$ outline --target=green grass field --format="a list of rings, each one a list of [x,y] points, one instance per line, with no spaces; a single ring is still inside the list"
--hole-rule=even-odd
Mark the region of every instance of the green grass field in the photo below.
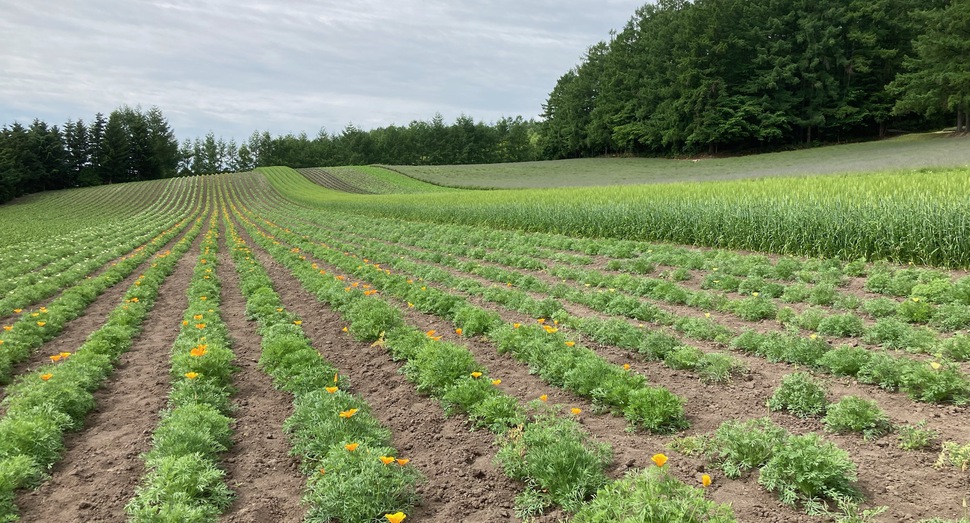
[[[684,181],[707,181],[774,176],[801,176],[817,174],[853,173],[933,167],[962,167],[970,165],[970,149],[967,138],[942,133],[903,136],[885,140],[783,152],[725,158],[668,159],[648,158],[599,158],[483,165],[427,166],[389,166],[394,170],[434,184],[471,188],[517,188],[622,185]]]

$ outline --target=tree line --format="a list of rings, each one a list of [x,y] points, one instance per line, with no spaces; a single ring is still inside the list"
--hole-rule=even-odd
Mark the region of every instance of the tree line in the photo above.
[[[844,141],[884,136],[893,125],[912,129],[939,124],[957,114],[959,131],[970,122],[970,2],[936,0],[661,0],[640,7],[622,30],[588,49],[580,64],[561,76],[544,105],[539,143],[542,158],[562,158],[619,153],[670,155],[674,154],[795,147],[818,142]]]
[[[0,203],[24,194],[48,190],[122,182],[156,179],[175,175],[178,162],[178,143],[170,126],[160,109],[153,107],[147,111],[123,106],[106,117],[100,112],[89,122],[68,120],[61,128],[36,119],[27,127],[17,122],[0,129]]]
[[[180,145],[179,172],[187,174],[244,171],[259,166],[286,165],[294,168],[378,164],[403,165],[435,165],[516,162],[538,159],[537,122],[519,117],[504,117],[489,125],[462,114],[451,124],[447,124],[439,113],[429,121],[413,121],[407,126],[393,125],[366,131],[350,124],[339,133],[331,134],[323,130],[311,139],[305,133],[273,136],[268,132],[254,131],[246,141],[239,143],[234,139],[224,140],[210,132],[204,138],[186,139]]]

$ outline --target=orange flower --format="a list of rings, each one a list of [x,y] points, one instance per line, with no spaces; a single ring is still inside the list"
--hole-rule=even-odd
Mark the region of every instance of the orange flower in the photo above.
[[[703,487],[705,487],[705,488],[710,486],[712,482],[711,477],[707,474],[703,474],[701,478],[701,482]]]
[[[197,329],[204,329],[206,328],[206,324],[204,323],[200,323],[195,325]]]
[[[364,293],[362,293],[366,296],[370,296],[373,295],[377,293],[377,290],[375,290],[371,289],[371,290],[364,291]]]
[[[475,371],[470,374],[471,376],[472,377],[476,379],[480,378],[482,375],[482,373],[477,371]]]
[[[61,358],[65,359],[72,355],[71,354],[70,352],[61,352],[60,354]]]
[[[201,314],[197,314],[199,315],[194,315],[193,318],[194,320],[198,321],[203,319],[203,315]]]
[[[341,418],[348,419],[352,417],[357,413],[359,409],[353,408],[346,411],[343,411],[339,413],[339,417]]]
[[[538,320],[537,318],[537,323],[542,324],[544,324],[546,320],[544,319],[546,318],[539,318]]]
[[[572,408],[571,407],[571,411],[572,415],[576,416],[580,415],[582,411],[580,408],[574,408],[576,407]]]
[[[40,375],[40,379],[44,381],[47,381],[52,378],[53,374],[47,373]]]
[[[385,514],[385,518],[391,523],[401,523],[407,516],[402,512],[397,512],[393,514]]]
[[[461,336],[463,331],[462,330],[461,328],[456,328],[455,331],[458,336]]]
[[[650,459],[659,467],[663,467],[667,461],[669,459],[663,454],[656,454]]]
[[[566,340],[565,345],[569,347],[573,347],[575,344],[575,342],[573,341],[567,341]]]
[[[380,460],[385,466],[390,464],[394,462],[395,458],[394,457],[384,456],[380,456],[379,458]]]
[[[396,461],[398,465],[403,467],[404,466],[408,463],[409,463],[410,459],[406,458],[400,458],[396,460]]]
[[[546,394],[542,394],[544,395],[539,396],[539,400],[545,402],[548,400],[548,396]]]
[[[343,281],[347,278],[346,277],[342,275],[339,275],[335,277],[336,280]]]
[[[338,390],[338,387],[334,386],[330,386],[332,387],[325,387],[325,389],[328,393],[333,394]]]
[[[193,357],[201,357],[207,353],[207,345],[200,345],[190,350],[190,355]]]
[[[189,379],[189,380],[193,380],[197,378],[199,375],[198,373],[194,372],[187,372],[189,373],[185,373],[185,377]]]
[[[496,386],[500,385],[502,381],[501,379],[494,379],[490,381],[492,382],[491,383]]]
[[[37,321],[36,323],[38,327],[44,327],[46,324],[46,322],[41,321]]]
[[[52,362],[56,362],[60,360],[61,358],[60,354],[56,355],[53,355],[49,356]]]
[[[543,325],[544,330],[548,333],[554,333],[558,331],[558,329],[554,327],[547,325]]]
[[[182,323],[183,326],[186,326],[190,323],[186,320],[185,319]]]
[[[323,475],[326,473],[325,468],[320,467],[319,472],[322,476]]]
[[[630,364],[624,364],[623,367],[624,370],[630,370],[631,367]]]
[[[358,448],[359,444],[357,443],[352,443],[344,446],[347,451],[352,452],[353,452]]]
[[[521,324],[519,323],[513,323],[513,328],[517,329],[520,328]]]
[[[13,328],[13,326],[5,326],[2,328],[6,331],[11,331]]]

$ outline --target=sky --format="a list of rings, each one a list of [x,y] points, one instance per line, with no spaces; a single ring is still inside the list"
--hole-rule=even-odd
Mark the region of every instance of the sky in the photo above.
[[[610,38],[610,30],[621,30],[644,0],[40,0],[0,0],[0,126],[39,119],[59,126],[69,119],[90,122],[96,112],[108,113],[123,105],[160,108],[180,140],[207,134],[244,141],[255,129],[277,134],[305,132],[312,137],[322,129],[334,134],[351,124],[366,129],[430,119],[439,112],[448,123],[463,114],[490,123],[504,116],[536,118],[559,77],[580,62],[588,46]]]

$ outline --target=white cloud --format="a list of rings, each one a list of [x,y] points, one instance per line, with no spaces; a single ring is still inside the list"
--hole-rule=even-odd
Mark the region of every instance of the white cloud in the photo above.
[[[621,29],[640,3],[635,1],[409,0],[241,0],[46,0],[41,3],[0,0],[0,42],[0,125],[37,117],[55,125],[74,118],[90,119],[97,111],[108,112],[123,104],[161,107],[180,137],[196,137],[211,129],[218,135],[243,139],[254,130],[315,134],[323,126],[333,133],[352,123],[364,128],[428,119],[439,111],[449,120],[463,113],[489,122],[505,115],[536,116],[558,77],[577,63],[587,47],[607,37],[610,29]]]

